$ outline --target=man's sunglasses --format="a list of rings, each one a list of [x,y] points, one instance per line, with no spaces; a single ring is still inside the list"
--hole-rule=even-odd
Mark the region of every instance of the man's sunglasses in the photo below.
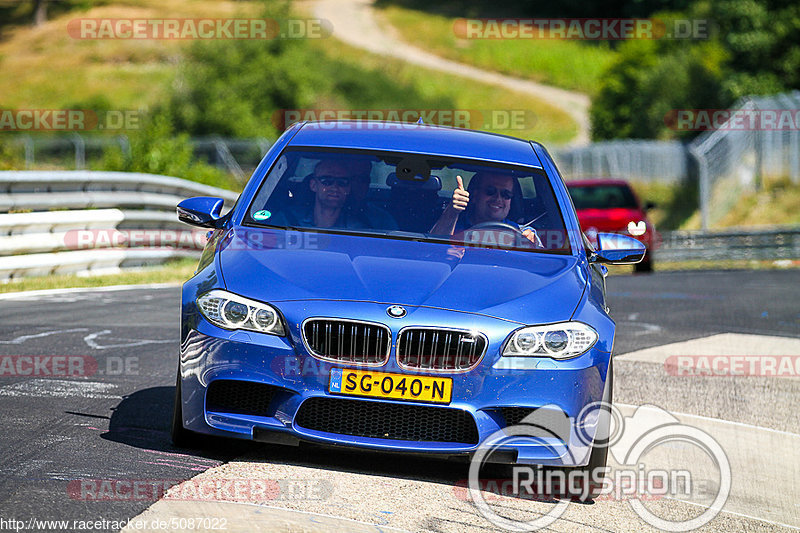
[[[487,186],[483,191],[486,196],[491,197],[495,196],[499,192],[502,198],[510,201],[513,197],[513,191],[506,189],[499,189],[493,186]]]
[[[340,188],[345,188],[349,186],[351,182],[349,178],[338,177],[328,176],[320,176],[315,178],[325,187],[329,187],[335,184]]]

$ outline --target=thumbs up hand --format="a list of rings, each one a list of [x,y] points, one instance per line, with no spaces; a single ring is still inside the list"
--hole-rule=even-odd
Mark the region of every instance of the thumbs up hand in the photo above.
[[[459,211],[464,211],[468,205],[469,199],[469,194],[464,187],[462,177],[459,175],[456,177],[458,186],[454,191],[452,197],[451,203],[451,207]]]

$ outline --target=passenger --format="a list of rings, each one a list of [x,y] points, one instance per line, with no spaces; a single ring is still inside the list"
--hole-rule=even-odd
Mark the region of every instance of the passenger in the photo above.
[[[485,172],[475,174],[470,183],[469,191],[464,188],[462,177],[457,175],[457,187],[454,191],[450,202],[432,229],[430,233],[441,235],[452,235],[457,232],[463,231],[482,223],[493,222],[505,223],[519,229],[519,225],[508,217],[514,195],[514,178],[506,175]],[[526,228],[521,232],[528,240],[539,247],[544,247],[533,228]]]
[[[276,214],[271,223],[279,225],[306,227],[358,229],[366,228],[366,224],[350,214],[344,208],[351,191],[351,172],[347,165],[340,162],[328,160],[321,160],[315,167],[313,172],[308,181],[308,186],[313,195],[312,203],[307,206],[294,206]]]

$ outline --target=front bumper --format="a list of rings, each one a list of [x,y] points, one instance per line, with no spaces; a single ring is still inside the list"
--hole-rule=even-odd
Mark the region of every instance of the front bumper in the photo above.
[[[490,340],[486,354],[475,369],[463,373],[419,372],[415,374],[451,377],[453,381],[452,401],[447,405],[433,405],[416,402],[338,396],[328,392],[331,369],[353,367],[347,364],[322,361],[310,355],[302,343],[298,322],[289,321],[289,336],[281,337],[249,332],[223,330],[209,323],[190,306],[185,305],[180,361],[184,427],[195,432],[236,438],[275,441],[296,439],[326,444],[352,446],[377,450],[452,455],[469,454],[509,424],[509,408],[541,409],[539,413],[559,411],[573,422],[530,437],[519,437],[501,447],[521,463],[575,466],[587,463],[590,449],[586,436],[594,436],[594,428],[576,420],[585,406],[602,400],[610,354],[599,348],[612,345],[604,339],[580,357],[563,361],[541,358],[507,359],[499,356],[503,341],[521,325],[504,320],[438,309],[415,308],[402,320],[387,319],[382,321],[393,330],[391,353],[387,363],[369,371],[414,374],[399,367],[395,355],[397,331],[410,324],[423,326],[446,324],[450,327],[469,327],[485,333]],[[476,442],[453,442],[445,440],[409,440],[337,433],[307,427],[296,416],[306,401],[320,398],[338,398],[361,413],[391,405],[402,406],[392,410],[415,417],[437,413],[440,408],[465,413],[475,422]],[[273,393],[264,412],[246,414],[207,403],[209,385],[220,380],[240,381],[271,386]],[[377,317],[386,310],[385,304],[349,303],[334,316],[314,302],[321,316]],[[308,302],[278,302],[286,317],[308,314]],[[428,423],[436,423],[435,415]]]

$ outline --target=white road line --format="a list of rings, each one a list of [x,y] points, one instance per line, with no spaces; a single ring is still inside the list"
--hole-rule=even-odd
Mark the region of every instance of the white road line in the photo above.
[[[800,435],[754,426],[682,413],[669,412],[679,423],[697,428],[714,438],[724,451],[731,468],[732,480],[730,495],[724,507],[725,511],[761,520],[769,521],[796,528],[800,526],[800,508],[796,503],[796,496],[800,490],[800,463],[797,459],[797,451],[800,447]],[[665,444],[662,448],[655,450],[652,456],[660,468],[672,471],[683,469],[689,470],[693,478],[701,480],[716,480],[718,473],[710,462],[708,465],[692,462],[692,453]],[[663,410],[654,406],[635,406],[627,404],[615,404],[626,417],[624,437],[634,439],[646,433],[648,429],[664,423]],[[703,504],[689,499],[674,498],[688,503]],[[675,431],[676,435],[680,434],[679,426]],[[629,419],[635,412],[637,417]]]
[[[761,335],[724,333],[659,346],[614,356],[616,360],[644,362],[648,363],[663,364],[671,356],[800,356],[800,339],[785,337]]]
[[[0,396],[19,397],[58,397],[62,398],[77,397],[100,399],[116,399],[122,396],[107,393],[116,388],[116,384],[89,381],[46,379],[33,379],[8,385],[0,388]]]
[[[763,518],[723,509],[721,512],[727,514],[738,516],[745,518],[756,520],[762,522],[771,524],[795,530],[800,530],[800,526],[795,526],[770,520]],[[704,508],[708,507],[693,502],[682,500],[675,500],[694,506]],[[666,495],[665,499],[675,499]]]
[[[670,411],[670,413],[680,418],[687,419],[694,419],[732,425],[755,430],[767,432],[771,432],[784,435],[796,437],[800,437],[800,434],[778,430],[760,426],[722,419],[703,416],[699,415],[684,413],[678,413]],[[621,408],[634,409],[643,406],[638,406],[630,404],[620,403],[614,402],[614,405]]]
[[[662,330],[661,326],[654,324],[637,321],[630,322],[626,321],[620,321],[617,325],[625,325],[627,330],[634,330],[633,335],[636,336],[646,335],[659,332]]]
[[[88,328],[72,328],[74,329],[60,330],[54,330],[36,334],[26,335],[20,336],[8,341],[0,341],[0,344],[21,344],[30,339],[39,338],[45,337],[58,334],[88,331]]]
[[[156,284],[128,285],[120,285],[100,287],[71,288],[25,291],[5,293],[0,294],[0,300],[35,300],[45,296],[59,295],[83,292],[111,292],[132,290],[153,289],[180,287],[181,283],[160,283]]]
[[[89,347],[98,350],[128,347],[132,347],[150,344],[157,344],[172,343],[177,341],[172,339],[166,340],[130,339],[114,338],[116,339],[126,341],[122,343],[103,345],[98,344],[96,341],[97,338],[110,334],[112,330],[103,330],[85,336],[84,340]]]

